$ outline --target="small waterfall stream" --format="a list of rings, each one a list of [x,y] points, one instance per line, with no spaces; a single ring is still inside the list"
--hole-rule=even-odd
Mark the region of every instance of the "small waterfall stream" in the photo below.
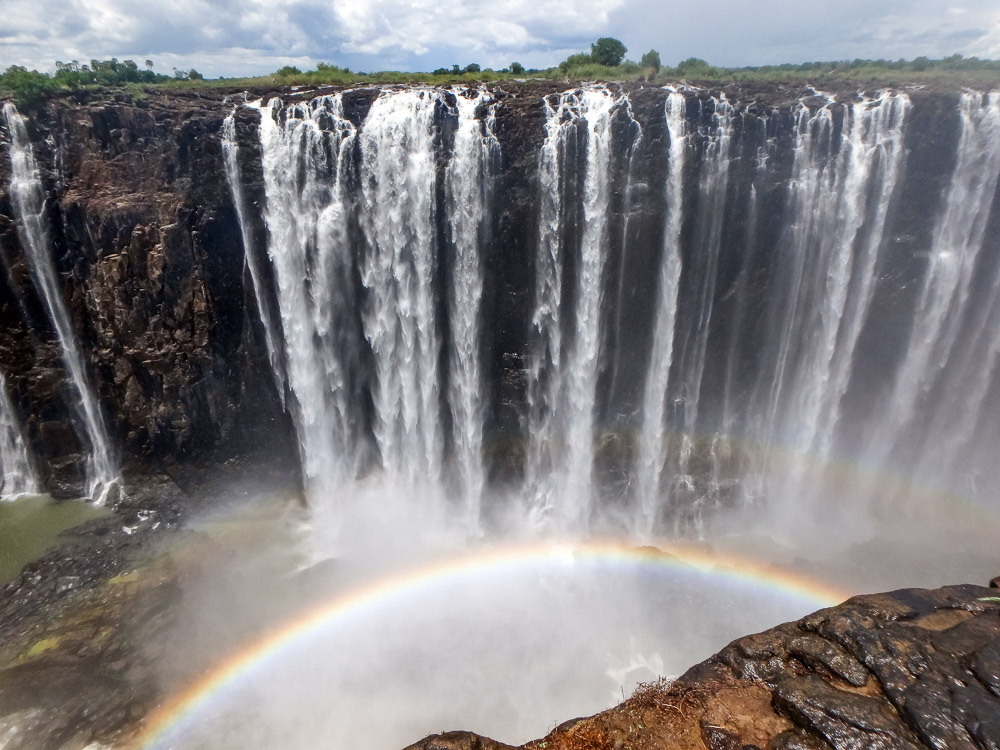
[[[77,338],[62,296],[59,277],[53,261],[53,251],[45,216],[45,193],[34,157],[24,118],[17,111],[13,104],[4,104],[4,114],[11,137],[10,155],[12,166],[11,196],[18,219],[18,232],[32,271],[33,278],[53,324],[61,346],[63,362],[72,385],[78,397],[80,431],[90,450],[87,465],[87,496],[97,503],[103,503],[119,482],[119,477],[97,396],[89,380]]]
[[[34,494],[38,492],[39,486],[33,462],[30,457],[25,439],[8,395],[5,378],[0,373],[0,470],[2,470],[2,481],[0,481],[0,499],[14,498],[24,494]]]
[[[669,143],[669,170],[666,185],[666,211],[663,255],[660,269],[652,349],[646,374],[638,458],[636,469],[636,489],[641,510],[641,526],[638,530],[642,536],[651,536],[659,521],[662,473],[668,444],[665,419],[665,411],[673,353],[679,287],[682,263],[680,248],[683,213],[683,183],[687,142],[685,133],[687,101],[682,93],[670,92],[664,104]]]
[[[236,108],[224,120],[222,131],[222,149],[227,181],[231,191],[240,227],[246,261],[260,318],[264,329],[268,356],[277,391],[284,407],[285,403],[285,379],[281,344],[283,336],[272,309],[266,289],[266,269],[262,267],[254,239],[248,214],[250,209],[244,194],[244,187],[239,165],[239,148],[236,131]]]

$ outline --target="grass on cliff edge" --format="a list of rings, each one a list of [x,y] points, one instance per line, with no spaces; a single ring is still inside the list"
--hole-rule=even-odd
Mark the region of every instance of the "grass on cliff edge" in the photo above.
[[[410,84],[424,84],[437,86],[531,79],[571,82],[582,81],[644,81],[659,85],[678,82],[709,86],[720,86],[733,83],[749,85],[766,83],[812,85],[816,87],[846,85],[885,87],[921,85],[931,88],[949,88],[970,87],[985,90],[1000,88],[1000,62],[954,55],[940,60],[920,58],[911,61],[862,60],[808,63],[736,68],[716,67],[693,57],[673,67],[644,68],[628,60],[617,66],[607,66],[591,63],[512,73],[508,70],[498,71],[412,73],[396,71],[361,73],[324,64],[311,71],[300,72],[284,69],[269,75],[243,78],[189,79],[155,76],[152,82],[114,82],[97,79],[91,84],[82,75],[48,74],[12,67],[0,76],[0,99],[11,98],[24,108],[35,107],[51,96],[74,90],[98,90],[119,84],[139,95],[147,89],[211,90],[218,88],[266,88],[290,86]]]

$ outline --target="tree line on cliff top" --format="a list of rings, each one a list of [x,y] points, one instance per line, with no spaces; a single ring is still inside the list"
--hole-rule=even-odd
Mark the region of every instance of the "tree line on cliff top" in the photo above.
[[[815,62],[735,68],[714,66],[699,58],[689,58],[672,67],[662,65],[659,51],[649,50],[636,62],[625,58],[628,50],[620,40],[606,36],[595,41],[588,52],[575,53],[551,69],[528,69],[517,61],[502,69],[482,68],[477,62],[437,69],[429,73],[388,71],[365,73],[327,63],[319,63],[315,70],[307,71],[288,65],[267,76],[206,80],[195,70],[174,70],[172,77],[154,72],[152,60],[146,60],[141,68],[134,60],[91,60],[89,64],[56,62],[54,74],[11,65],[0,77],[0,98],[13,98],[20,106],[33,107],[53,94],[79,89],[126,86],[140,99],[144,87],[224,85],[292,85],[412,83],[440,84],[462,82],[482,82],[526,78],[578,80],[640,80],[658,83],[686,82],[706,84],[741,82],[819,83],[836,81],[877,84],[887,86],[939,82],[986,87],[1000,85],[1000,61],[954,55],[940,59],[921,57],[912,60],[858,59],[847,61]]]

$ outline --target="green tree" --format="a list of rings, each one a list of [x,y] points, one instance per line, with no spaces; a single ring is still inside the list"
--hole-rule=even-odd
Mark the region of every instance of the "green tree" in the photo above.
[[[591,45],[591,57],[593,62],[610,67],[614,67],[620,65],[627,51],[626,47],[620,40],[613,38],[606,37],[599,39]]]
[[[273,75],[280,77],[289,77],[302,74],[302,71],[298,68],[294,66],[284,66],[276,71]]]
[[[525,70],[524,66],[518,62],[512,62],[509,69],[511,73],[515,75],[519,75],[524,74]]]
[[[474,63],[470,63],[464,68],[463,72],[468,73],[477,73],[481,72],[480,64]]]
[[[18,105],[24,107],[32,107],[39,103],[56,90],[59,84],[51,77],[36,70],[28,70],[24,67],[15,65],[8,68],[4,74],[0,76],[0,89],[8,89],[13,93]]]
[[[661,64],[661,60],[658,51],[652,49],[642,56],[640,62],[640,66],[644,69],[651,68],[655,71],[659,71]]]

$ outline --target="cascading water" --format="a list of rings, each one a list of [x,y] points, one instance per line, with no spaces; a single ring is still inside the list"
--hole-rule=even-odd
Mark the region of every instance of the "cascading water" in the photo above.
[[[605,88],[596,88],[562,94],[554,106],[546,99],[546,139],[540,155],[540,232],[536,265],[536,296],[533,322],[536,339],[531,357],[529,392],[529,443],[526,473],[530,507],[535,518],[567,531],[587,528],[592,498],[593,428],[599,352],[599,327],[605,259],[611,154],[611,120],[618,100]],[[567,185],[581,125],[584,129],[585,167],[579,183],[582,225],[579,229],[577,279],[570,295],[564,295],[561,277],[566,256],[575,250],[566,244],[567,218],[574,215],[563,205],[574,200]],[[574,336],[563,346],[563,315],[572,316]],[[566,299],[574,300],[572,309]]]
[[[284,107],[278,101],[256,106],[261,112],[260,130],[270,259],[276,284],[281,327],[265,328],[270,337],[284,336],[271,347],[272,367],[285,363],[307,494],[313,507],[323,508],[372,462],[365,449],[370,428],[386,482],[427,496],[453,494],[464,506],[467,532],[478,534],[479,504],[485,483],[483,460],[483,388],[480,362],[482,257],[489,230],[493,172],[499,152],[488,93],[453,90],[454,108],[443,90],[392,90],[381,91],[359,130],[344,114],[342,93]],[[224,129],[228,175],[237,206],[244,203],[238,166],[234,123],[231,117]],[[436,157],[443,147],[441,119],[458,115],[448,166],[439,174]],[[266,301],[265,269],[250,268],[257,298]],[[248,255],[252,236],[247,217],[239,214]],[[453,257],[442,276],[441,252],[452,247]],[[442,330],[448,330],[446,368],[442,360]],[[449,320],[445,327],[438,306],[442,292]],[[364,406],[371,393],[371,425]],[[450,415],[450,432],[445,430],[445,407]],[[367,372],[369,354],[374,372]]]
[[[639,532],[643,536],[650,537],[656,527],[660,512],[661,478],[668,446],[665,418],[665,411],[675,332],[677,299],[682,267],[680,247],[683,212],[683,191],[684,167],[687,142],[685,137],[687,101],[682,93],[672,92],[667,95],[664,108],[669,139],[669,170],[666,185],[666,210],[663,255],[661,262],[652,348],[646,377],[638,458],[636,468],[636,490],[641,511]]]
[[[276,322],[265,286],[267,276],[255,246],[239,164],[239,148],[236,129],[236,108],[224,120],[222,131],[222,147],[227,179],[239,222],[247,267],[249,271],[259,314],[263,325],[269,361],[276,389],[284,406],[285,400],[285,379],[281,353],[282,334]]]
[[[337,94],[283,109],[278,99],[259,107],[263,174],[267,200],[265,219],[269,234],[268,252],[277,286],[289,388],[294,399],[292,412],[298,436],[304,484],[308,499],[317,509],[335,505],[340,486],[358,473],[362,441],[358,375],[359,349],[354,335],[356,310],[353,253],[347,226],[350,199],[347,184],[356,134],[355,126],[343,116],[342,98]],[[234,169],[231,179],[240,177]],[[259,300],[266,296],[258,289]]]
[[[444,106],[441,91],[423,90],[384,91],[374,103],[361,130],[361,222],[366,240],[362,263],[362,281],[368,294],[363,317],[365,334],[374,355],[376,382],[374,389],[375,415],[374,431],[385,475],[393,482],[420,492],[438,492],[443,482],[444,436],[442,427],[439,323],[435,306],[435,281],[438,265],[436,138],[435,121],[440,107]]]
[[[30,266],[35,283],[52,321],[62,349],[62,357],[69,379],[77,394],[82,436],[91,448],[87,463],[87,496],[97,503],[104,503],[112,489],[119,485],[119,476],[96,394],[90,384],[83,358],[61,293],[59,277],[53,262],[53,251],[45,216],[45,193],[35,161],[25,121],[12,103],[5,103],[4,114],[11,137],[10,155],[12,166],[11,197],[18,219],[18,233]]]
[[[713,307],[724,218],[727,205],[733,131],[734,108],[722,93],[719,98],[712,97],[712,114],[702,158],[704,162],[698,194],[697,221],[693,270],[697,274],[698,284],[697,300],[691,326],[682,332],[681,345],[678,350],[681,396],[676,402],[681,430],[681,444],[679,452],[679,467],[681,476],[687,474],[688,461],[697,430],[699,409]]]
[[[765,403],[759,406],[758,416],[765,421],[758,437],[762,444],[800,452],[822,462],[831,458],[841,401],[848,386],[857,342],[874,293],[889,209],[904,162],[903,129],[909,104],[907,96],[883,94],[876,100],[863,98],[847,107],[832,100],[813,111],[801,104],[796,120],[796,141],[786,236],[779,252],[783,269],[780,298],[786,306],[780,314],[773,364],[765,373],[768,381]],[[768,497],[801,499],[809,494],[810,483],[803,462],[794,462],[781,473],[770,469]],[[835,120],[835,108],[843,118],[838,130]]]
[[[597,408],[614,411],[597,386],[603,362],[618,379],[632,361],[647,361],[636,411],[641,428],[629,467],[633,515],[623,523],[637,535],[703,533],[702,510],[730,486],[739,497],[790,501],[810,495],[820,476],[784,454],[801,452],[817,465],[834,459],[843,439],[843,404],[851,392],[862,334],[870,322],[894,200],[905,169],[904,133],[911,105],[906,94],[882,93],[844,103],[817,95],[805,98],[785,124],[766,113],[750,116],[724,97],[669,91],[663,106],[667,136],[662,233],[649,350],[601,353],[601,342],[621,340],[624,281],[605,298],[612,210],[622,206],[620,276],[634,244],[631,175],[641,136],[623,157],[612,144],[613,118],[633,119],[628,100],[597,86],[544,99],[547,131],[538,156],[539,219],[530,343],[527,347],[525,492],[531,526],[563,531],[587,529],[605,509],[596,496],[594,431]],[[476,535],[487,471],[483,463],[482,263],[497,198],[493,187],[498,150],[488,93],[417,88],[380,91],[360,127],[344,117],[342,93],[302,104],[262,107],[261,137],[270,241],[284,340],[274,345],[273,363],[283,347],[308,486],[328,495],[368,465],[360,454],[370,438],[388,480],[427,495],[451,495],[463,502],[465,528]],[[953,195],[969,191],[966,160],[986,158],[993,98],[969,95],[961,101],[966,122]],[[969,221],[980,238],[991,184],[987,179]],[[793,147],[785,176],[773,155],[784,126]],[[232,119],[225,132],[230,181],[239,182]],[[988,350],[989,307],[975,319],[982,350]],[[988,366],[968,382],[973,393],[985,393],[991,383]],[[935,233],[940,246],[958,220],[945,211]],[[776,231],[769,223],[774,206],[783,207],[784,222]],[[366,394],[372,394],[370,425],[364,409]],[[756,293],[766,267],[766,297]],[[617,327],[608,340],[600,334],[604,325]],[[624,187],[614,187],[616,169],[624,175]],[[732,166],[750,158],[752,168]],[[969,360],[972,348],[957,348]]]
[[[20,425],[8,396],[5,378],[0,373],[0,469],[2,469],[2,481],[0,481],[0,499],[14,498],[20,495],[37,493],[39,486],[34,469]]]
[[[868,441],[871,458],[878,464],[890,461],[894,453],[912,448],[913,425],[921,413],[932,412],[930,443],[923,457],[895,456],[920,468],[924,476],[947,476],[960,451],[973,435],[992,379],[998,343],[996,328],[989,325],[995,302],[974,300],[970,294],[981,253],[1000,174],[1000,94],[963,93],[960,98],[960,131],[955,168],[935,230],[904,357],[897,369],[881,414],[874,422]],[[928,403],[928,394],[942,376],[949,378],[944,400],[938,403]],[[992,284],[991,298],[996,299],[996,283]]]
[[[499,153],[499,144],[493,132],[493,105],[489,105],[490,95],[483,90],[469,96],[459,89],[453,89],[459,118],[452,155],[446,174],[446,201],[452,240],[455,249],[449,305],[451,329],[449,399],[453,425],[454,457],[459,497],[465,500],[468,527],[472,533],[479,529],[480,501],[486,481],[483,460],[483,387],[480,358],[481,300],[483,284],[482,256],[487,241],[493,201],[493,168]],[[477,119],[480,109],[489,106],[487,117]]]

